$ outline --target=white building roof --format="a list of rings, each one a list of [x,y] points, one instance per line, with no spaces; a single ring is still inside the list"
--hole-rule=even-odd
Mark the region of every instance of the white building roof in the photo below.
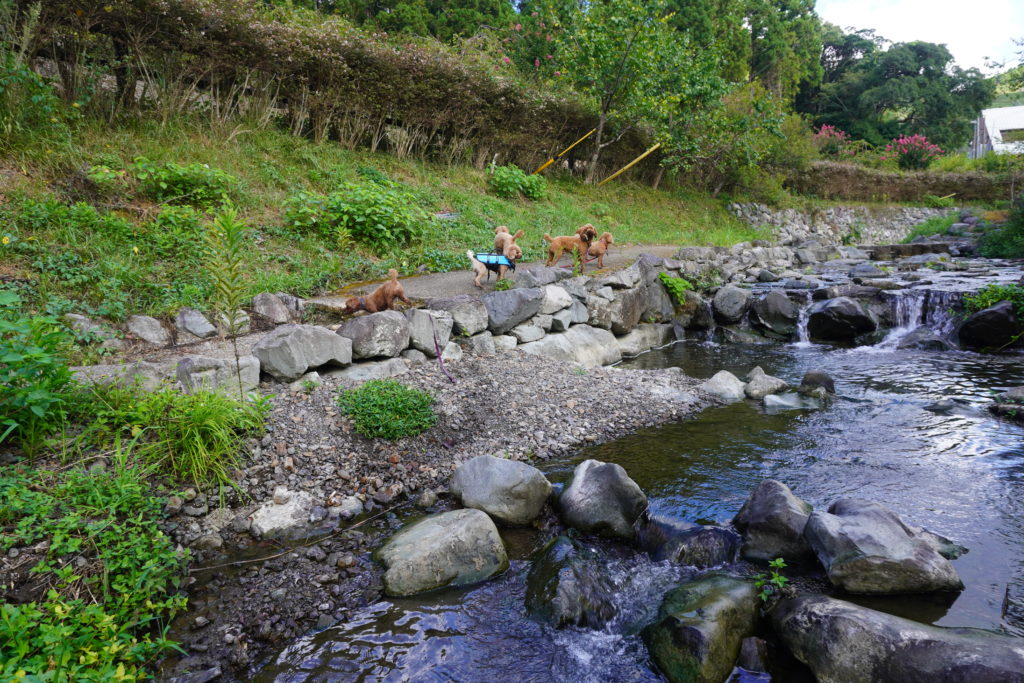
[[[1003,141],[1003,131],[1024,131],[1024,106],[984,109],[981,114],[993,151],[1000,153],[1009,153],[1021,151],[1021,142]]]

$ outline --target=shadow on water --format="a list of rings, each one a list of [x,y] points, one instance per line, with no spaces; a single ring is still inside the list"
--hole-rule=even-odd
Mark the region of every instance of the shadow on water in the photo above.
[[[567,481],[579,460],[591,458],[620,463],[647,493],[655,514],[705,523],[729,521],[758,480],[769,477],[782,480],[818,509],[840,497],[853,496],[882,502],[912,523],[948,535],[971,550],[953,563],[967,587],[959,596],[855,598],[861,604],[928,623],[998,629],[1024,637],[1024,428],[990,418],[983,408],[992,392],[1024,383],[1024,364],[1020,356],[986,357],[970,354],[772,345],[720,345],[687,342],[633,359],[629,367],[682,367],[688,375],[705,378],[724,368],[742,377],[756,365],[795,384],[808,369],[824,370],[836,379],[838,398],[823,410],[768,413],[751,400],[708,410],[685,422],[649,429],[581,452],[571,459],[547,464],[552,481]],[[549,629],[527,618],[523,605],[529,539],[519,535],[512,567],[503,577],[479,586],[373,605],[348,623],[295,642],[258,675],[260,681],[660,681],[634,629],[654,613],[663,595],[686,571],[623,549],[608,555],[608,566],[620,590],[617,599],[632,621],[615,623],[601,631]],[[938,400],[955,397],[962,400],[943,413],[924,409]]]

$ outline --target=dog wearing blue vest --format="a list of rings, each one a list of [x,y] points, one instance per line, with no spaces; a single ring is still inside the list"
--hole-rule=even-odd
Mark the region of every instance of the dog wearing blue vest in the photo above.
[[[523,255],[521,248],[516,244],[516,240],[525,234],[523,230],[517,231],[514,235],[509,233],[507,226],[497,226],[495,237],[495,253],[476,253],[468,249],[466,253],[471,263],[471,267],[475,274],[474,281],[475,286],[479,288],[483,287],[481,280],[485,274],[489,276],[489,271],[497,274],[497,280],[503,280],[509,271],[514,271],[516,266],[516,260],[521,259]]]

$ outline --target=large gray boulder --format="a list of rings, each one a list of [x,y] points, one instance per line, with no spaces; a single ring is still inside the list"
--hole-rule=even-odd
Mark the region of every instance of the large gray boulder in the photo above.
[[[190,393],[203,390],[210,391],[220,391],[232,395],[251,390],[258,386],[261,363],[255,356],[247,355],[238,358],[237,365],[234,358],[224,359],[193,355],[188,355],[181,358],[176,368],[176,377],[186,391]]]
[[[670,561],[678,564],[702,569],[735,562],[742,538],[732,530],[714,526],[703,526],[676,520],[663,519],[647,515],[636,525],[638,545],[649,554],[654,561]]]
[[[398,356],[403,350],[409,346],[410,336],[409,322],[403,314],[393,310],[389,310],[353,318],[347,321],[338,328],[337,334],[352,341],[352,354],[354,359],[362,359]]]
[[[936,351],[941,351],[950,349],[951,345],[943,339],[929,327],[921,325],[897,341],[897,348],[902,349],[918,349]]]
[[[725,370],[721,370],[700,386],[702,390],[719,398],[724,401],[733,401],[742,399],[745,395],[745,385],[733,374]]]
[[[1024,639],[975,628],[949,628],[932,626],[821,595],[807,595],[781,601],[771,613],[774,629],[796,658],[808,666],[819,683],[847,683],[859,681],[890,681],[902,683],[936,683],[942,681],[960,681],[974,683],[1024,683]]]
[[[727,285],[720,288],[716,293],[713,299],[714,316],[717,321],[724,324],[733,324],[740,321],[747,310],[751,296],[750,290],[731,285]]]
[[[787,341],[795,334],[799,317],[799,308],[782,292],[774,289],[764,297],[755,301],[751,308],[750,317],[752,323],[757,327],[770,335]]]
[[[557,312],[570,307],[573,302],[573,298],[566,289],[560,286],[549,285],[543,287],[544,295],[540,310],[541,314],[553,314]]]
[[[351,340],[340,336],[324,328],[312,325],[289,324],[277,328],[266,335],[254,345],[252,352],[260,361],[261,369],[281,381],[293,381],[307,372],[327,364],[347,366],[352,361],[352,347]]]
[[[660,606],[657,620],[643,630],[642,637],[652,658],[665,677],[673,683],[720,683],[728,678],[738,656],[743,639],[754,634],[758,618],[757,592],[752,582],[722,575],[710,575],[682,585],[668,593]]]
[[[466,353],[479,356],[487,356],[494,355],[497,350],[494,340],[494,336],[488,331],[484,331],[469,337],[461,337],[457,339],[455,343],[459,345]]]
[[[171,342],[171,335],[164,327],[161,322],[149,316],[137,315],[132,315],[126,321],[128,330],[131,334],[143,341],[156,346],[168,346]]]
[[[610,331],[581,324],[572,326],[564,333],[549,334],[540,340],[520,345],[517,349],[530,354],[542,356],[565,362],[576,362],[586,367],[594,367],[618,362],[621,358],[621,353],[615,337]]]
[[[552,489],[551,485],[539,470],[524,463],[482,454],[464,463],[457,468],[451,478],[450,489],[460,500],[465,507],[482,510],[499,522],[508,525],[527,525],[539,515]]]
[[[181,331],[198,338],[207,338],[217,335],[217,330],[202,313],[195,309],[187,307],[183,307],[176,316],[175,323],[176,327]]]
[[[838,297],[813,304],[808,313],[808,332],[812,339],[827,341],[851,341],[858,335],[874,331],[877,327],[876,319],[856,301],[847,297]]]
[[[634,288],[617,291],[614,300],[610,306],[610,328],[613,333],[619,335],[626,334],[638,324],[648,307],[648,288],[645,284]]]
[[[328,370],[322,374],[326,377],[338,378],[355,383],[394,377],[407,373],[410,367],[410,362],[403,358],[390,358],[385,360],[356,363],[344,368]]]
[[[533,616],[559,627],[572,625],[598,629],[605,625],[617,613],[614,604],[615,586],[602,571],[602,566],[595,552],[576,543],[565,536],[558,536],[548,543],[533,562],[527,577],[527,587],[525,599],[527,611]]]
[[[789,384],[781,379],[768,375],[758,366],[753,369],[747,376],[748,381],[744,387],[745,395],[749,398],[757,400],[769,395],[779,393],[785,391],[789,388]]]
[[[815,556],[804,536],[804,529],[813,509],[811,505],[794,495],[786,485],[778,481],[769,479],[761,482],[750,494],[733,521],[736,528],[743,534],[744,540],[741,550],[742,556],[748,559],[766,561],[781,557],[791,562],[807,561]]]
[[[1013,305],[1010,301],[1002,301],[994,305],[974,313],[965,320],[958,330],[958,337],[961,345],[968,348],[983,350],[987,349],[992,350],[1000,349],[1012,344],[1022,330],[1022,321],[1018,320]]]
[[[450,339],[454,324],[454,319],[449,312],[441,310],[429,310],[413,308],[406,311],[405,315],[409,323],[410,345],[430,357],[436,357],[438,349],[443,350]]]
[[[488,319],[488,310],[479,298],[466,295],[460,295],[454,297],[430,300],[427,304],[427,309],[448,311],[453,317],[453,330],[455,334],[466,336],[474,335],[487,329]]]
[[[647,507],[647,497],[620,465],[592,460],[587,460],[576,466],[572,480],[559,497],[559,504],[564,522],[569,526],[585,532],[627,539],[632,539],[635,535],[634,524]]]
[[[488,315],[488,328],[494,334],[505,334],[521,323],[539,313],[545,298],[545,288],[517,288],[509,290],[491,292],[485,295],[482,299]]]
[[[685,330],[706,330],[714,327],[714,320],[712,307],[710,303],[701,297],[698,293],[686,290],[684,302],[677,306],[673,321]]]
[[[642,323],[625,335],[615,339],[622,356],[634,356],[654,348],[662,346],[670,342],[673,337],[671,324]]]
[[[251,302],[251,307],[254,313],[274,324],[286,324],[292,320],[292,313],[284,302],[275,294],[265,292],[256,295]]]
[[[484,580],[504,571],[508,566],[508,559],[502,540],[494,523],[486,513],[473,509],[462,509],[427,517],[405,527],[392,537],[374,554],[387,568],[384,577],[385,593],[392,596],[404,596],[447,586],[461,586]]]
[[[302,491],[289,492],[284,490],[275,492],[275,500],[266,501],[250,515],[251,522],[249,528],[250,534],[259,539],[294,540],[308,536],[310,532],[310,514],[315,502],[309,493]]]
[[[922,530],[907,525],[893,512],[874,502],[845,497],[833,503],[826,512],[816,511],[811,514],[804,529],[805,538],[824,567],[831,582],[847,592],[869,594],[916,593],[936,591],[954,591],[963,589],[962,581],[950,562],[938,552],[933,536]]]

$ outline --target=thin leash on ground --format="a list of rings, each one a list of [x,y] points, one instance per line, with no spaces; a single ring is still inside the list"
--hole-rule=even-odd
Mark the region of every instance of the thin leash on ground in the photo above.
[[[437,338],[435,323],[433,315],[430,316],[436,355],[440,367],[442,371],[452,384],[456,384],[456,380],[452,376],[445,367]]]

